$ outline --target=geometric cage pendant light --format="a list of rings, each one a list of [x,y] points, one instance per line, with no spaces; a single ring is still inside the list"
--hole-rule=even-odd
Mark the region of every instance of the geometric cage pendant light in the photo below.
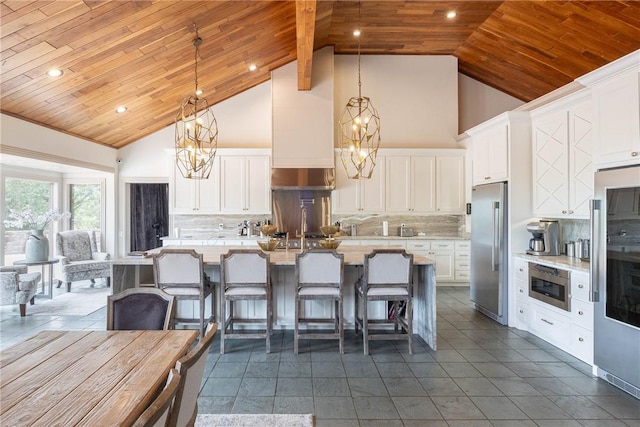
[[[203,97],[198,89],[198,65],[199,47],[203,40],[199,37],[197,26],[193,24],[196,35],[193,41],[195,49],[195,91],[185,98],[175,119],[175,142],[176,164],[184,178],[193,179],[207,179],[211,172],[217,148],[218,127],[216,119],[209,107],[207,100]]]
[[[376,162],[376,158],[380,143],[380,117],[371,100],[367,97],[362,96],[361,86],[360,57],[360,37],[358,43],[358,96],[349,99],[339,122],[341,130],[340,147],[340,157],[348,178],[353,179],[367,179],[371,178]],[[360,3],[358,3],[358,21],[360,21]],[[359,36],[360,30],[353,34]]]

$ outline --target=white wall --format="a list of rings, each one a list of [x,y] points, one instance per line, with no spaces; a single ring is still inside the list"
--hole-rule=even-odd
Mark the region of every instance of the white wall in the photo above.
[[[381,147],[390,148],[410,147],[437,148],[456,148],[455,138],[458,134],[458,93],[457,60],[454,56],[414,56],[362,55],[361,62],[362,95],[369,97],[379,113],[381,121]],[[349,98],[358,96],[357,75],[357,55],[335,55],[335,74],[334,123],[337,123]],[[336,143],[341,135],[336,132]]]
[[[504,112],[513,110],[525,104],[524,102],[517,99],[469,77],[459,74],[459,133],[461,134],[465,131],[498,115]]]

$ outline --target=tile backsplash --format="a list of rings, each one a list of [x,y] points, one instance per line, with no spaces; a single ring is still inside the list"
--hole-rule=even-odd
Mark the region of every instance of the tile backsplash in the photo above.
[[[352,215],[338,215],[334,214],[331,220],[335,223],[337,221],[341,223],[341,229],[345,234],[349,234],[352,225],[356,225],[356,234],[362,236],[383,236],[383,221],[388,221],[389,236],[399,236],[399,228],[403,223],[407,227],[413,228],[414,234],[423,233],[428,236],[457,236],[464,233],[465,229],[465,219],[464,215],[439,215],[421,216],[372,214]]]
[[[562,248],[564,248],[564,243],[572,241],[576,241],[579,239],[590,239],[590,224],[589,220],[559,220],[560,229],[561,229],[560,243]]]

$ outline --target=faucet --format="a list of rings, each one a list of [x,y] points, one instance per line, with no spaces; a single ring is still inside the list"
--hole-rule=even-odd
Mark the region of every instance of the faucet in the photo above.
[[[300,244],[301,248],[301,252],[304,252],[305,246],[305,235],[307,219],[307,210],[306,208],[303,204],[301,207],[301,242]]]

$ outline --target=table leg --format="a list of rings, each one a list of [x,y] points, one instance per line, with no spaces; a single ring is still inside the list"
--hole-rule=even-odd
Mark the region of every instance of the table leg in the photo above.
[[[52,299],[53,278],[53,264],[49,264],[49,299]]]
[[[42,264],[41,267],[41,292],[44,296],[45,292],[45,277],[46,279],[45,272],[45,264]]]

